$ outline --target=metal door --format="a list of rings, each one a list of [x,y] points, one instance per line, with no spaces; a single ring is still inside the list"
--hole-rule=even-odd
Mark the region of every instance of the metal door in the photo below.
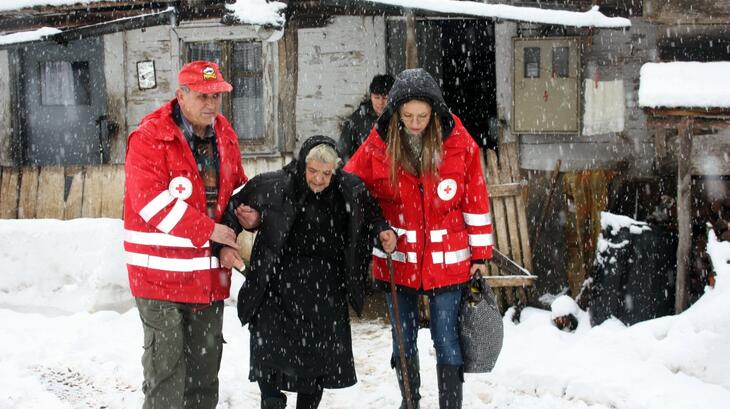
[[[96,37],[71,42],[65,45],[49,44],[40,45],[25,49],[21,54],[20,84],[22,137],[23,145],[23,163],[29,165],[54,165],[99,164],[105,161],[107,138],[105,83],[103,65],[103,44],[101,38]]]

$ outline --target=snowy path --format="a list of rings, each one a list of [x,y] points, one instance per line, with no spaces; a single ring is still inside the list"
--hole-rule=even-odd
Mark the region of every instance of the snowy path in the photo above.
[[[653,325],[654,339],[646,339],[647,331],[633,331],[615,323],[572,334],[563,333],[546,324],[548,313],[528,308],[523,313],[523,323],[517,326],[507,323],[505,348],[494,374],[467,375],[464,408],[578,409],[583,408],[720,408],[717,402],[730,402],[727,373],[712,373],[728,368],[728,359],[718,359],[712,364],[693,365],[694,356],[678,361],[675,373],[664,364],[674,347],[688,353],[687,349],[673,343],[661,329],[669,330],[670,325]],[[141,407],[141,325],[135,309],[122,314],[107,311],[50,317],[39,314],[0,309],[0,321],[6,329],[0,342],[0,408],[87,408],[128,409]],[[390,338],[388,328],[378,322],[358,322],[353,327],[355,356],[359,382],[352,388],[325,392],[322,408],[363,408],[382,409],[398,407],[399,398],[393,372],[389,367]],[[224,332],[227,341],[221,372],[221,398],[219,408],[258,408],[258,388],[246,379],[248,368],[248,332],[237,324],[234,308],[227,308]],[[422,409],[437,409],[435,363],[427,330],[423,330],[418,338],[423,370]],[[726,339],[730,324],[682,334],[688,345]],[[716,375],[724,386],[702,380]],[[662,335],[670,344],[660,346]],[[721,338],[716,331],[726,334]]]

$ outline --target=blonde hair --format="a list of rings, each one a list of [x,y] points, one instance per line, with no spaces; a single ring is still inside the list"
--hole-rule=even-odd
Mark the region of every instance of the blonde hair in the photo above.
[[[306,163],[315,160],[320,162],[329,164],[334,163],[335,165],[335,169],[339,167],[342,163],[342,161],[338,155],[335,149],[328,144],[322,143],[312,148],[307,154],[305,160]]]
[[[401,126],[399,110],[396,109],[391,117],[388,125],[387,138],[387,154],[390,159],[389,168],[389,178],[391,186],[396,190],[398,185],[397,175],[398,165],[402,166],[405,170],[417,176],[420,174],[430,174],[436,178],[438,175],[438,167],[441,163],[443,143],[441,121],[439,115],[433,111],[429,122],[422,135],[422,150],[419,165],[421,170],[414,168],[412,163],[408,159],[403,140],[406,136],[405,129]]]

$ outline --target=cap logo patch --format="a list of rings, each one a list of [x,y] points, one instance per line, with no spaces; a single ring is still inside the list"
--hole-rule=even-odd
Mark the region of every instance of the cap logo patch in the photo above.
[[[437,191],[438,195],[441,200],[446,201],[453,199],[457,192],[457,184],[455,180],[451,179],[445,179],[438,184]]]
[[[217,77],[213,68],[209,66],[208,66],[203,69],[203,80],[215,80]]]

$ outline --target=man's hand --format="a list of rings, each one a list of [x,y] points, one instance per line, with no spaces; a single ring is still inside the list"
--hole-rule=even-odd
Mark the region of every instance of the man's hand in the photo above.
[[[238,250],[234,248],[226,246],[220,250],[220,262],[223,267],[227,269],[235,268],[242,271],[244,267],[244,263],[240,255]]]
[[[478,270],[482,275],[485,275],[486,271],[486,264],[482,263],[475,263],[477,264],[472,264],[470,270],[470,276],[474,276]]]
[[[236,208],[234,212],[240,224],[247,230],[251,230],[257,228],[260,223],[260,213],[256,210],[247,205],[242,204]]]
[[[210,240],[219,243],[238,249],[238,245],[236,241],[236,236],[234,230],[224,225],[216,223],[213,231],[210,237]]]
[[[379,233],[379,239],[383,248],[386,253],[391,253],[396,249],[397,236],[393,230],[388,229],[383,231]]]

